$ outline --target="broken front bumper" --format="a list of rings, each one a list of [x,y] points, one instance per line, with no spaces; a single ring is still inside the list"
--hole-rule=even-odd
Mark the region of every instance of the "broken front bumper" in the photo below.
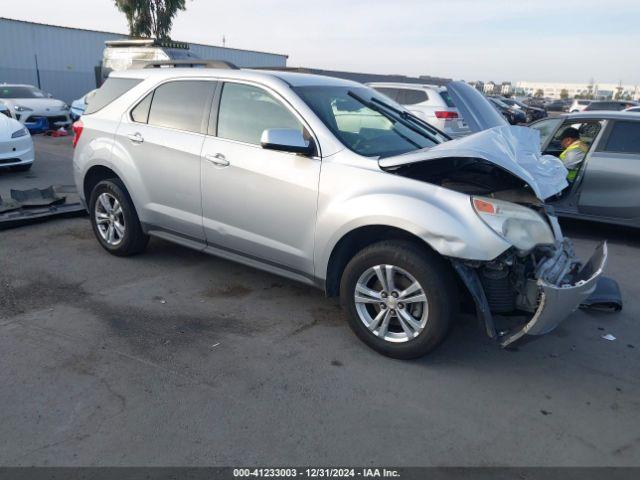
[[[557,327],[560,323],[580,306],[596,289],[598,281],[602,274],[607,261],[608,250],[606,242],[602,242],[596,249],[590,260],[583,266],[571,284],[559,286],[548,283],[541,278],[537,282],[540,294],[538,308],[530,321],[517,331],[508,333],[500,337],[500,343],[504,348],[526,335],[542,335],[548,333]]]
[[[468,289],[475,303],[478,316],[485,329],[488,336],[498,341],[504,347],[508,346],[527,335],[536,336],[548,333],[554,329],[591,296],[595,292],[607,261],[608,250],[606,242],[599,245],[589,261],[571,275],[572,280],[569,284],[563,281],[574,268],[578,265],[569,242],[563,242],[562,248],[558,249],[552,258],[540,263],[536,270],[535,280],[531,280],[531,299],[533,316],[523,324],[504,332],[497,329],[484,291],[476,269],[459,261],[453,261],[453,266]]]

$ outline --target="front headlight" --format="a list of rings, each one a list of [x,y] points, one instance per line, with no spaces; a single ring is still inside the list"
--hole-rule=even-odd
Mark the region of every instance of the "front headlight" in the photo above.
[[[19,105],[15,105],[13,109],[17,112],[24,112],[33,111],[32,109]]]
[[[472,205],[479,217],[493,230],[519,250],[528,251],[538,245],[544,245],[553,244],[555,240],[551,229],[540,214],[531,209],[509,202],[482,197],[472,197]]]
[[[29,133],[27,129],[27,128],[24,128],[24,127],[19,130],[14,132],[11,137],[13,139],[22,137],[28,135]]]

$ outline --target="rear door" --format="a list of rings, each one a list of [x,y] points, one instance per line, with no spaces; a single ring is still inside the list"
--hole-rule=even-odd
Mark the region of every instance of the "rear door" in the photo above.
[[[626,120],[610,121],[598,144],[587,160],[584,172],[578,204],[578,211],[585,214],[624,219],[640,218],[640,121]]]
[[[141,100],[122,121],[117,133],[119,144],[126,152],[140,176],[139,181],[145,188],[135,192],[141,220],[151,226],[197,240],[204,240],[200,187],[201,177],[200,155],[203,144],[216,82],[203,80],[173,80],[160,85]]]

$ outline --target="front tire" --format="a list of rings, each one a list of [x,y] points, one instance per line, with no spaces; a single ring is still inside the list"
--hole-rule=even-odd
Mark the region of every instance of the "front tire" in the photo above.
[[[89,203],[89,210],[92,226],[97,239],[103,248],[113,255],[120,256],[131,256],[142,252],[146,248],[149,238],[143,231],[133,203],[123,183],[118,179],[113,178],[99,182],[92,191]]]
[[[384,241],[370,246],[357,253],[346,267],[341,280],[340,296],[350,327],[362,341],[381,354],[397,359],[411,359],[423,356],[435,349],[444,339],[457,311],[457,291],[452,269],[443,258],[427,249],[413,243],[404,241]]]

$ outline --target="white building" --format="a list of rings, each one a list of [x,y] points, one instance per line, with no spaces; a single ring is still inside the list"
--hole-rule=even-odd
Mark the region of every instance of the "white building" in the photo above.
[[[517,89],[522,89],[526,95],[534,96],[538,90],[542,90],[544,97],[555,99],[559,99],[563,90],[567,91],[569,98],[573,98],[577,95],[584,95],[590,92],[600,99],[611,98],[617,93],[619,87],[622,87],[622,95],[628,95],[634,99],[640,98],[640,86],[636,85],[622,85],[610,83],[604,83],[594,82],[593,86],[588,83],[558,83],[521,81],[516,84]]]

